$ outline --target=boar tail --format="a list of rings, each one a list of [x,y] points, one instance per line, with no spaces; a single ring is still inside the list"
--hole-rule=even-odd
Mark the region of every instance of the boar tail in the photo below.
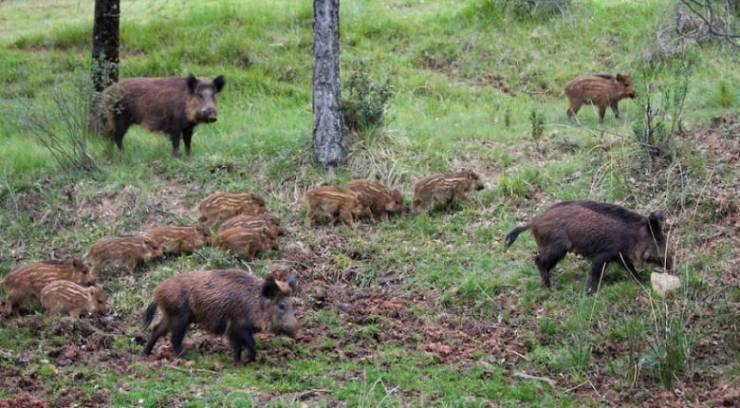
[[[143,318],[143,329],[147,329],[151,323],[153,319],[157,309],[157,305],[155,302],[151,302],[153,303],[150,303],[145,312]]]
[[[519,226],[510,231],[505,238],[505,243],[507,248],[515,241],[520,233],[529,229],[530,225],[526,224],[528,225]]]

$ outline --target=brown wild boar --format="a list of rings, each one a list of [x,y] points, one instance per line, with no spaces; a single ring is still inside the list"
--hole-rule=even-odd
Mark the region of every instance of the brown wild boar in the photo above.
[[[593,294],[597,291],[603,270],[609,262],[617,262],[637,278],[634,261],[644,264],[650,263],[671,269],[673,264],[673,255],[667,248],[663,227],[664,215],[659,212],[654,212],[645,217],[617,205],[587,201],[569,201],[556,204],[541,214],[532,219],[530,223],[515,228],[507,235],[505,241],[508,248],[522,231],[531,230],[539,249],[539,254],[534,258],[544,286],[550,289],[550,273],[553,267],[570,251],[591,260],[590,279],[588,293]]]
[[[148,355],[159,338],[169,332],[173,351],[178,358],[183,354],[182,342],[190,323],[198,324],[202,329],[215,334],[226,334],[231,344],[235,365],[240,363],[243,346],[247,348],[247,361],[254,361],[256,357],[256,345],[253,334],[262,331],[295,337],[299,330],[299,323],[295,316],[289,297],[295,292],[296,283],[292,278],[286,283],[269,276],[264,280],[238,270],[212,270],[180,273],[161,282],[155,289],[153,293],[154,300],[145,311],[143,320],[145,329],[150,325],[158,309],[162,315],[160,321],[155,325],[143,352]]]
[[[263,198],[256,194],[252,193],[228,193],[218,192],[210,195],[199,202],[198,206],[199,218],[199,222],[208,228],[211,228],[237,215],[243,214],[250,215],[259,215],[267,212],[266,204]]]
[[[51,260],[21,265],[7,274],[2,281],[7,299],[6,313],[10,314],[19,312],[21,308],[29,310],[34,306],[38,305],[42,289],[51,282],[59,280],[70,281],[82,285],[92,285],[95,281],[95,276],[79,258],[69,257],[62,260]]]
[[[241,228],[249,230],[257,230],[261,231],[265,228],[267,228],[272,239],[277,239],[277,237],[283,233],[280,227],[281,223],[278,217],[269,213],[266,213],[258,215],[248,215],[242,214],[231,218],[222,223],[218,228],[222,231],[234,228]]]
[[[151,240],[155,246],[159,248],[162,254],[170,254],[177,255],[183,253],[191,253],[207,244],[209,239],[209,231],[200,226],[161,226],[149,230],[145,233]]]
[[[434,209],[438,205],[443,204],[448,212],[451,211],[454,201],[467,201],[467,193],[474,190],[479,191],[485,188],[478,174],[469,170],[464,170],[459,172],[438,174],[424,178],[415,183],[413,190],[413,194],[412,213],[417,214],[423,211],[429,211]]]
[[[582,76],[573,80],[566,86],[565,91],[567,97],[569,101],[569,106],[567,110],[567,115],[570,118],[577,114],[583,104],[591,104],[597,106],[600,123],[603,121],[607,106],[611,108],[616,118],[619,118],[619,113],[618,104],[621,99],[628,98],[635,98],[636,94],[632,86],[632,80],[629,75],[621,74],[614,76],[606,74],[598,74],[596,75]]]
[[[99,240],[92,245],[89,249],[87,255],[91,262],[93,274],[98,274],[103,267],[124,268],[128,273],[132,273],[138,264],[158,258],[162,256],[162,251],[157,246],[155,242],[145,235],[137,235],[133,234],[119,237],[106,237]]]
[[[314,221],[322,214],[331,217],[335,222],[338,216],[347,226],[354,226],[355,217],[371,217],[372,213],[369,207],[361,202],[356,193],[349,190],[330,186],[321,186],[310,190],[304,194],[308,205],[308,208],[305,219],[306,226],[311,226]]]
[[[389,214],[400,213],[403,209],[403,198],[398,190],[391,189],[376,181],[362,179],[360,180],[354,180],[348,183],[345,188],[355,193],[363,204],[369,207],[372,215],[371,218],[377,217],[381,217],[388,221]]]
[[[214,246],[231,253],[235,256],[248,260],[254,259],[261,253],[269,249],[278,250],[278,244],[269,227],[265,226],[260,229],[248,229],[236,227],[220,231],[214,240]]]
[[[163,132],[170,138],[173,156],[178,156],[180,139],[184,141],[186,154],[190,156],[193,131],[199,123],[211,123],[217,121],[217,110],[215,96],[224,88],[225,80],[223,76],[218,76],[212,80],[208,79],[198,79],[191,74],[186,77],[144,78],[126,79],[110,86],[102,92],[100,102],[91,119],[91,129],[100,132],[113,140],[119,149],[123,149],[123,137],[132,124],[137,124],[153,132]]]
[[[46,311],[53,314],[65,314],[73,318],[78,318],[82,312],[89,313],[108,314],[108,297],[102,289],[94,286],[84,287],[69,281],[57,280],[46,285],[42,290],[40,296],[41,303]]]

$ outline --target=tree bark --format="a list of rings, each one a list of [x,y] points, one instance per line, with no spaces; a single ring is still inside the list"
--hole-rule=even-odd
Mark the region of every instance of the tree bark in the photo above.
[[[95,0],[93,35],[92,38],[92,79],[95,90],[99,92],[118,80],[119,50],[119,32],[120,10],[120,0]]]
[[[313,105],[314,119],[313,140],[316,157],[319,162],[326,167],[336,167],[344,160],[346,153],[343,143],[343,122],[340,103],[340,72],[339,63],[340,59],[339,36],[339,0],[313,0],[314,15],[313,68]]]

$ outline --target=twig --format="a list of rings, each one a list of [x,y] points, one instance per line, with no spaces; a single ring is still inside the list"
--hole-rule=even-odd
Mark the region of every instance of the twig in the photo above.
[[[518,372],[514,373],[515,378],[516,377],[531,380],[535,380],[547,383],[549,385],[554,388],[555,388],[556,384],[556,381],[546,377],[542,377],[530,375],[523,372]]]
[[[525,360],[526,361],[530,361],[530,359],[524,355],[521,354],[514,350],[508,350],[512,353]]]

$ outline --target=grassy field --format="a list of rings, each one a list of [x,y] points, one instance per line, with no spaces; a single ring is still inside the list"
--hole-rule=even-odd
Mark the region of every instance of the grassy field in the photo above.
[[[342,71],[347,78],[356,62],[365,62],[375,81],[390,80],[393,90],[383,128],[352,137],[349,160],[336,174],[328,174],[311,160],[311,1],[210,0],[122,0],[122,77],[175,75],[226,76],[228,85],[219,97],[219,122],[197,128],[191,157],[173,160],[167,138],[134,127],[126,136],[122,154],[98,137],[87,137],[87,147],[99,170],[88,173],[63,168],[26,127],[36,117],[63,135],[68,128],[59,117],[60,107],[75,112],[80,85],[89,72],[92,1],[0,1],[0,276],[23,262],[85,253],[90,244],[103,236],[141,230],[162,223],[194,223],[196,201],[215,191],[253,191],[262,195],[287,228],[278,250],[248,264],[211,248],[141,266],[133,276],[107,276],[98,280],[112,297],[113,315],[74,322],[38,313],[11,319],[0,316],[0,406],[48,401],[50,405],[181,406],[496,406],[703,405],[740,404],[737,332],[740,296],[738,130],[740,68],[737,52],[720,43],[693,44],[678,59],[646,59],[657,29],[670,18],[671,1],[576,0],[564,15],[518,19],[485,0],[346,0],[341,3]],[[257,363],[233,367],[225,340],[190,330],[184,361],[171,358],[169,343],[162,340],[151,357],[142,357],[140,318],[155,285],[178,271],[234,267],[264,274],[299,275],[302,291],[295,301],[304,330],[296,341],[260,334]],[[552,291],[543,290],[532,258],[537,246],[527,233],[507,251],[501,242],[510,229],[560,200],[589,199],[615,202],[643,213],[662,208],[669,216],[671,245],[677,250],[682,290],[665,300],[652,295],[646,267],[640,283],[615,266],[608,269],[598,296],[586,297],[586,261],[570,255],[556,267]],[[451,214],[403,215],[375,225],[305,228],[302,194],[313,185],[373,177],[402,190],[408,202],[414,180],[434,172],[468,167],[480,173],[487,187]],[[563,86],[576,75],[592,72],[632,72],[640,98],[621,102],[621,120],[609,113],[602,125],[591,107],[582,108],[577,122],[568,122]],[[660,157],[650,156],[636,138],[647,94],[660,112],[656,119],[670,129]],[[683,83],[688,85],[682,112],[675,101]]]

